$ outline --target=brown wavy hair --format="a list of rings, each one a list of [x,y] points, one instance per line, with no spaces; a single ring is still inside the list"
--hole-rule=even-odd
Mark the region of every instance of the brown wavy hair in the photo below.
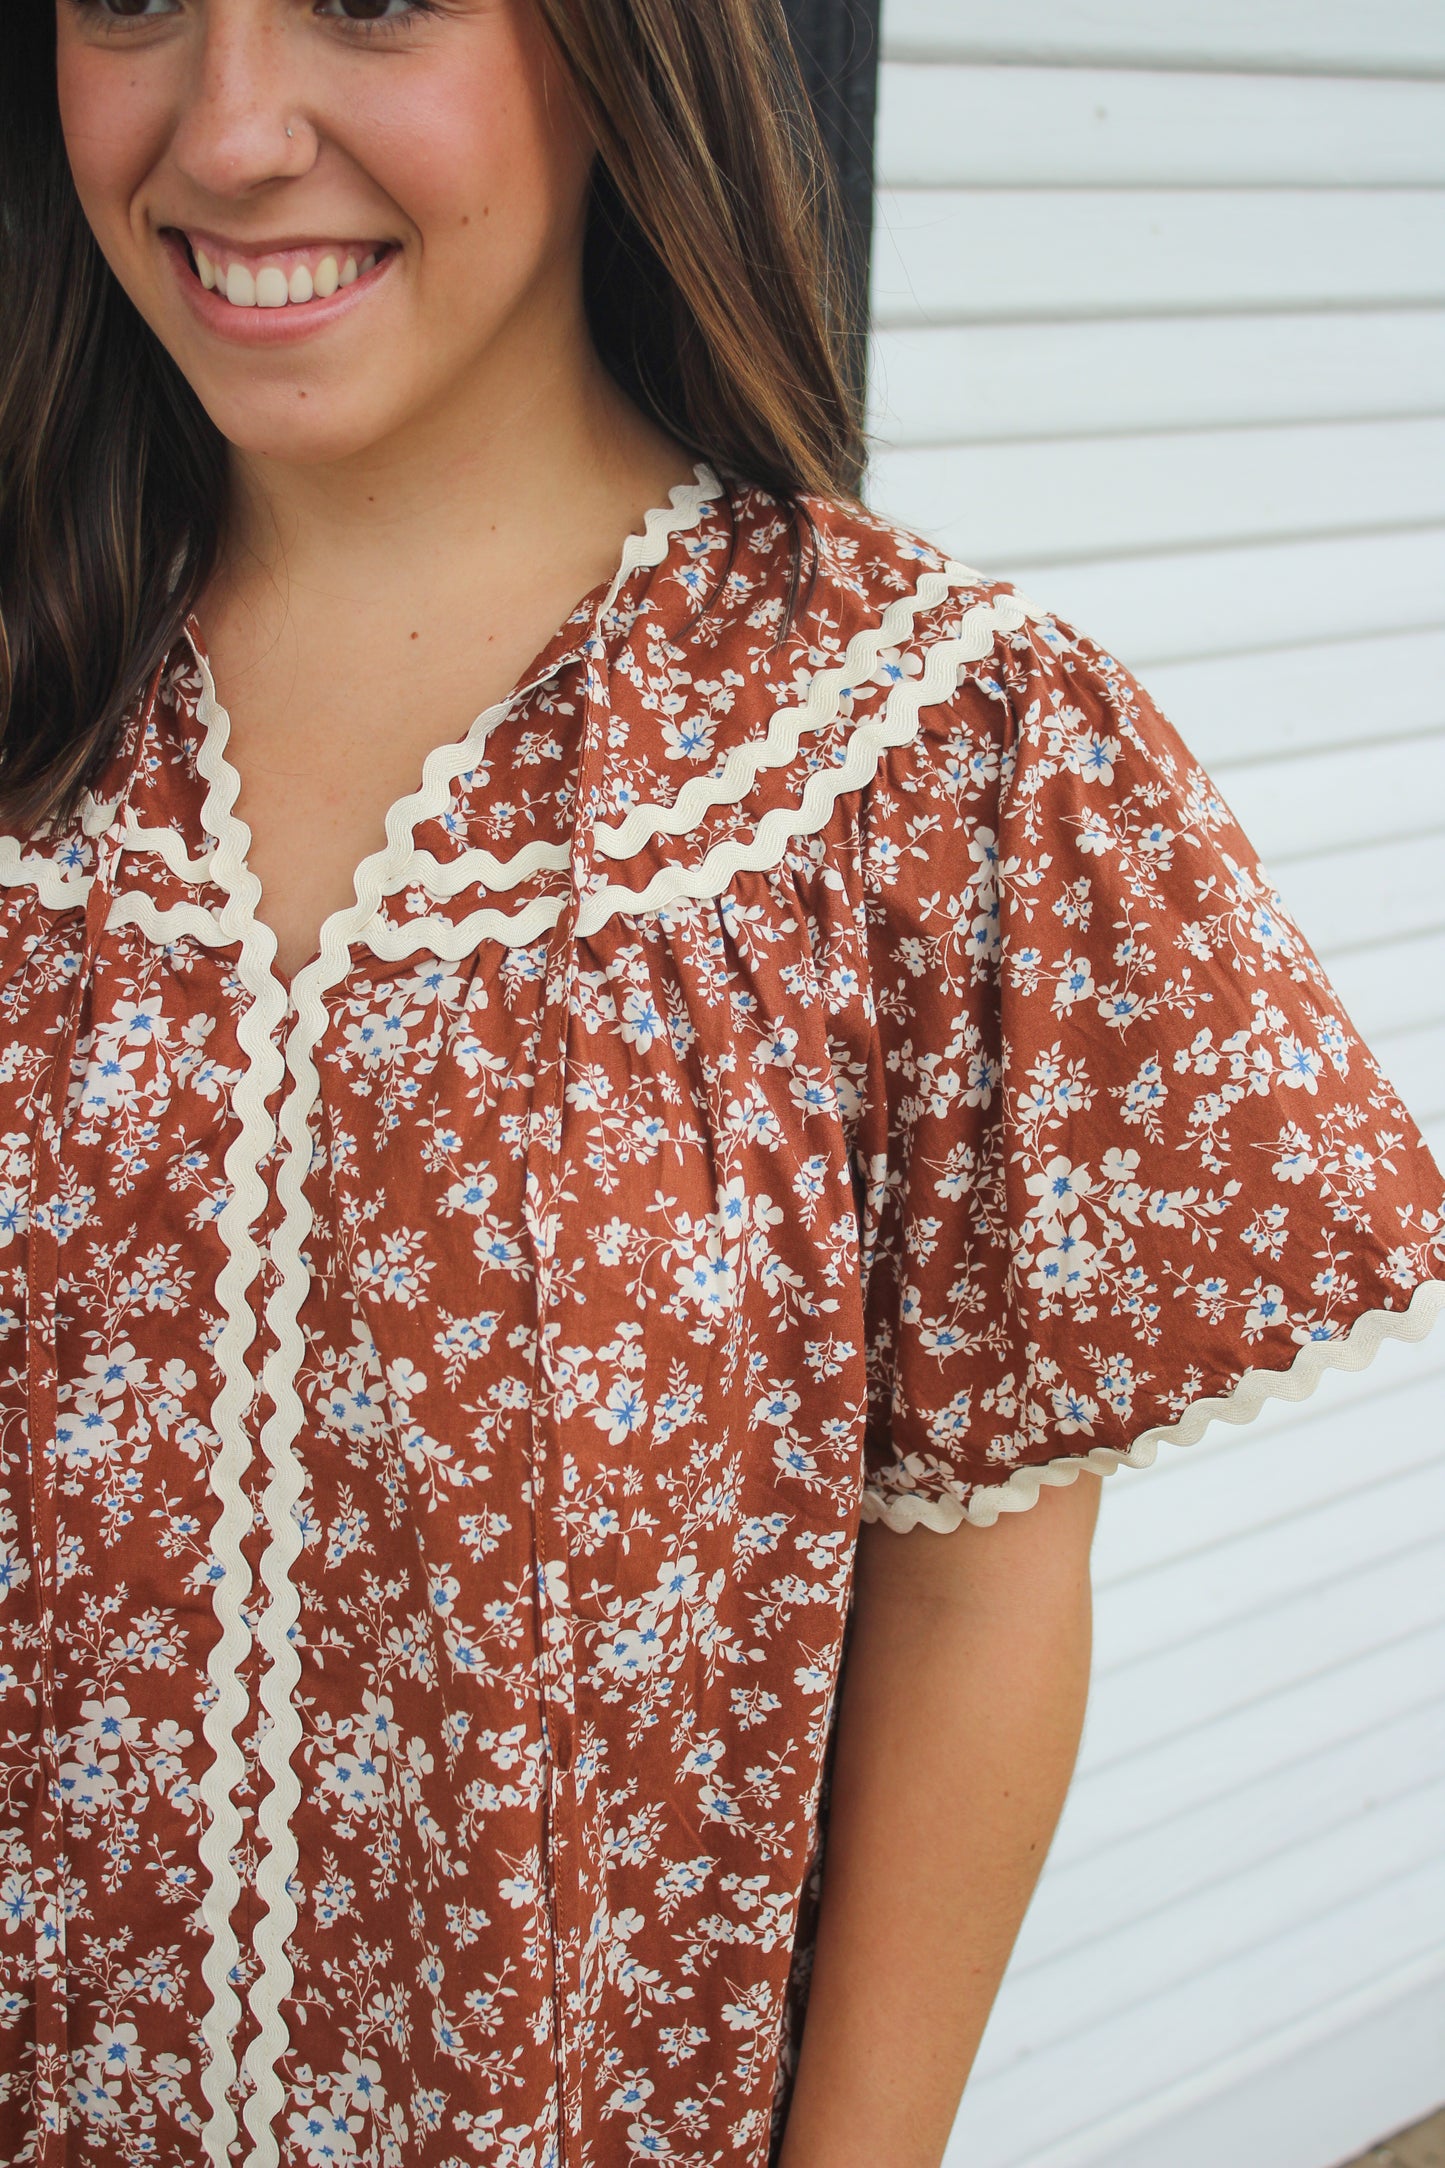
[[[574,85],[597,142],[583,264],[593,341],[615,378],[677,439],[730,476],[764,485],[794,513],[796,552],[807,526],[802,496],[856,494],[863,458],[849,287],[824,239],[842,220],[778,0],[533,0]],[[217,561],[226,506],[227,447],[188,383],[111,275],[74,191],[57,112],[53,0],[7,0],[0,98],[0,812],[22,827],[67,814],[105,757],[123,715],[170,647]]]

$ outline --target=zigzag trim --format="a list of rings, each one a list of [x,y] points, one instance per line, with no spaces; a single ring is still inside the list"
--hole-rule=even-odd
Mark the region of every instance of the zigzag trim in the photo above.
[[[231,2168],[237,2120],[232,2097],[237,2076],[235,2036],[242,2009],[231,1977],[241,1951],[233,1922],[241,1885],[232,1854],[245,1832],[234,1794],[246,1771],[238,1736],[250,1716],[249,1696],[240,1671],[252,1644],[243,1609],[253,1584],[242,1546],[253,1521],[244,1486],[253,1451],[246,1423],[257,1390],[246,1358],[257,1329],[251,1294],[263,1259],[253,1231],[268,1196],[258,1168],[276,1133],[266,1102],[284,1070],[273,1035],[285,1012],[285,990],[273,974],[275,935],[255,916],[261,885],[245,862],[251,832],[233,810],[240,780],[224,756],[230,720],[214,703],[207,676],[206,732],[197,771],[209,785],[204,814],[210,832],[218,837],[212,875],[228,900],[215,918],[191,905],[160,912],[148,896],[118,897],[110,915],[144,925],[147,909],[157,926],[209,936],[197,922],[238,946],[237,973],[251,999],[237,1029],[246,1064],[232,1100],[241,1125],[224,1158],[230,1190],[217,1224],[228,1255],[215,1286],[224,1321],[215,1350],[223,1381],[210,1415],[220,1445],[209,1480],[221,1508],[210,1539],[220,1572],[212,1597],[221,1634],[207,1662],[216,1697],[204,1716],[204,1732],[214,1756],[198,1787],[207,1818],[198,1846],[210,1880],[199,1913],[211,1939],[201,1969],[212,1998],[201,2027],[209,2055],[200,2083],[211,2108],[201,2138],[214,2168]]]
[[[33,887],[44,905],[51,909],[83,908],[89,898],[94,874],[68,872],[55,859],[25,851],[15,836],[0,834],[0,887]]]
[[[235,931],[226,929],[224,912],[219,915],[191,902],[163,907],[146,891],[126,891],[114,897],[107,914],[106,924],[109,929],[133,923],[158,946],[165,946],[184,937],[192,938],[211,948],[228,945],[236,939]]]
[[[766,871],[780,863],[792,841],[825,827],[839,798],[870,783],[887,748],[908,743],[918,734],[920,710],[954,691],[959,667],[987,656],[998,634],[1047,617],[1042,607],[1018,593],[966,609],[955,633],[932,641],[920,677],[896,680],[878,712],[857,722],[838,765],[809,776],[796,806],[771,808],[747,839],[721,841],[697,863],[664,865],[642,889],[604,881],[583,900],[577,922],[579,935],[592,935],[615,914],[650,912],[723,893],[739,871]],[[640,807],[618,828],[594,831],[609,838],[613,856],[624,835],[635,850],[654,833],[680,834],[710,806],[740,801],[761,772],[792,759],[803,734],[833,721],[848,690],[875,669],[881,649],[902,639],[920,613],[937,607],[954,587],[978,585],[980,574],[951,560],[943,574],[925,574],[914,593],[889,605],[878,625],[854,636],[841,665],[818,673],[801,705],[776,711],[763,738],[734,749],[720,777],[692,779],[672,808]],[[457,960],[487,938],[515,946],[531,943],[557,921],[563,907],[562,898],[538,898],[512,916],[486,906],[456,922],[430,915],[395,925],[379,918],[358,935],[375,953],[390,960],[424,949],[444,960]],[[473,885],[486,888],[489,854],[474,850],[443,868],[449,895]],[[418,853],[396,886],[420,885],[434,893],[424,854]]]
[[[634,808],[619,825],[598,824],[593,833],[600,853],[619,861],[633,857],[655,834],[684,835],[714,806],[740,802],[761,772],[787,765],[795,756],[804,733],[822,728],[837,718],[842,698],[874,675],[882,649],[906,640],[918,615],[943,603],[954,587],[982,585],[984,575],[951,559],[940,573],[924,574],[913,592],[888,604],[878,625],[854,634],[841,664],[814,673],[805,701],[777,707],[763,737],[733,749],[720,776],[694,776],[684,783],[671,806],[650,804]],[[987,640],[966,659],[978,659],[989,651]]]
[[[142,855],[150,854],[159,857],[171,872],[191,885],[200,885],[213,879],[216,854],[213,850],[193,859],[187,855],[180,835],[174,829],[145,826],[128,817],[122,826],[120,837],[121,848]]]

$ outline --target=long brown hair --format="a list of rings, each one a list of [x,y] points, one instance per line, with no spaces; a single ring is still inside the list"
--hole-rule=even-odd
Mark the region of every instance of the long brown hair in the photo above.
[[[805,525],[798,501],[805,494],[853,495],[862,465],[861,421],[848,373],[849,295],[823,241],[837,215],[827,166],[777,0],[533,0],[577,91],[598,143],[583,269],[589,318],[599,354],[624,388],[677,438],[730,476],[764,485]],[[121,718],[172,644],[216,564],[226,505],[227,447],[185,379],[128,300],[100,254],[73,187],[57,113],[53,0],[7,0],[0,102],[0,812],[22,826],[68,813],[106,755]]]

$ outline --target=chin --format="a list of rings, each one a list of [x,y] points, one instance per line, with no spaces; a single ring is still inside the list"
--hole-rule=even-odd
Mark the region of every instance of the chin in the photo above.
[[[264,398],[225,396],[202,399],[208,414],[221,435],[239,452],[281,464],[299,466],[336,464],[366,453],[396,429],[403,416],[337,410],[336,398],[321,385],[292,385],[277,388]]]

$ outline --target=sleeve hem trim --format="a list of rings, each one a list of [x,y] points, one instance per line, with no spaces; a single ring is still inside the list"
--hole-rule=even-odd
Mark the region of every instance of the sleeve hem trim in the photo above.
[[[862,1493],[861,1518],[865,1523],[880,1522],[901,1534],[920,1526],[947,1534],[966,1521],[978,1527],[992,1526],[1004,1514],[1026,1511],[1036,1503],[1043,1485],[1069,1486],[1086,1470],[1106,1477],[1121,1465],[1143,1468],[1153,1465],[1160,1443],[1188,1446],[1197,1443],[1214,1420],[1241,1426],[1252,1421],[1271,1399],[1301,1402],[1312,1394],[1326,1370],[1360,1371],[1369,1366],[1385,1339],[1420,1342],[1445,1310],[1445,1280],[1434,1279],[1418,1284],[1406,1310],[1381,1309],[1358,1316],[1348,1333],[1332,1340],[1307,1342],[1285,1370],[1250,1369],[1227,1396],[1195,1400],[1172,1424],[1157,1425],[1141,1433],[1125,1451],[1098,1445],[1084,1454],[1015,1469],[1002,1483],[972,1487],[966,1502],[952,1496],[934,1499],[906,1493],[889,1496],[870,1484]]]

